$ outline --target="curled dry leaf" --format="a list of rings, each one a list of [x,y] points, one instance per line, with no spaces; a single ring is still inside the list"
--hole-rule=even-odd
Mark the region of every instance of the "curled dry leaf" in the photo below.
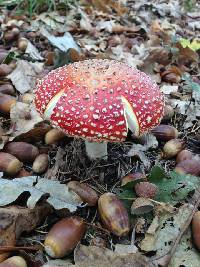
[[[22,232],[29,232],[33,230],[37,225],[41,223],[52,210],[50,206],[46,203],[47,204],[43,204],[35,206],[35,208],[31,209],[15,206],[0,208],[0,246],[14,246],[16,243],[16,241],[20,236]],[[4,260],[8,255],[8,253],[2,253],[4,254],[0,254],[0,262]]]

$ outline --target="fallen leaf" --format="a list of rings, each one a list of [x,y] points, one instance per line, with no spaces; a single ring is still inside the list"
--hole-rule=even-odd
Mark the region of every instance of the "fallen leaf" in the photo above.
[[[182,174],[179,174],[175,172],[170,172],[169,174],[165,174],[165,172],[158,166],[154,166],[151,171],[149,177],[149,181],[155,184],[158,188],[159,189],[157,194],[156,195],[155,200],[172,204],[176,204],[178,201],[182,200],[191,192],[197,188],[200,184],[199,178],[195,176]]]
[[[76,263],[74,267],[103,267],[107,266],[114,267],[122,267],[120,266],[129,267],[127,266],[136,267],[142,266],[144,267],[148,267],[152,266],[146,258],[139,253],[134,253],[130,254],[129,252],[122,255],[121,255],[114,251],[110,250],[106,248],[102,248],[94,246],[86,246],[80,245],[75,251],[74,259]]]
[[[127,12],[127,8],[120,3],[120,1],[108,0],[91,0],[92,4],[95,8],[104,12],[107,13],[107,12],[112,13],[113,8],[117,14],[117,15],[121,16]]]
[[[180,43],[184,49],[185,48],[188,47],[194,51],[196,51],[200,50],[200,40],[196,39],[192,40],[192,42],[190,42],[190,40],[182,38],[180,39]]]
[[[135,157],[133,156],[139,157],[139,158],[143,163],[146,168],[149,168],[150,166],[150,161],[147,156],[146,156],[144,152],[151,148],[156,148],[158,145],[158,143],[156,139],[153,135],[149,134],[146,134],[145,137],[144,141],[144,145],[138,144],[133,144],[127,155],[130,157]]]
[[[60,50],[60,51],[65,52],[66,52],[71,48],[75,49],[79,52],[80,52],[80,48],[79,47],[76,43],[72,36],[69,32],[67,32],[61,37],[59,36],[57,37],[49,33],[45,28],[41,28],[40,31],[43,36],[47,38],[52,45]]]
[[[71,212],[74,212],[78,206],[80,207],[82,202],[78,195],[71,191],[69,191],[67,185],[60,184],[58,181],[49,180],[44,178],[39,178],[35,176],[27,176],[29,177],[16,178],[12,180],[0,179],[0,206],[4,206],[9,204],[13,202],[24,192],[29,192],[30,196],[27,201],[27,207],[34,208],[36,204],[43,196],[48,196],[46,201],[56,209],[58,210],[66,208]]]
[[[36,84],[36,80],[38,79],[40,73],[42,72],[44,63],[35,62],[35,63],[30,62],[23,60],[19,60],[18,59],[16,68],[6,77],[11,80],[17,91],[21,93],[22,94],[28,91],[33,91],[33,88],[34,90]]]
[[[192,230],[188,229],[187,233],[183,236],[179,245],[177,246],[176,251],[172,258],[170,262],[169,267],[189,266],[193,267],[194,266],[199,266],[200,259],[200,255],[198,250],[195,248],[194,247],[192,241],[191,231]]]
[[[34,106],[32,104],[30,105],[20,102],[17,102],[16,104],[12,106],[10,113],[10,115],[13,131],[13,136],[15,137],[27,132],[33,129],[36,124],[43,121],[39,114],[36,110]]]
[[[170,250],[180,231],[187,220],[189,215],[191,214],[191,209],[188,204],[185,204],[179,208],[174,214],[166,212],[159,216],[156,216],[153,220],[150,226],[145,235],[145,237],[142,241],[140,245],[140,248],[144,251],[148,252],[150,251],[154,251],[156,252],[156,256],[159,257],[166,255]]]
[[[146,156],[144,152],[146,151],[146,147],[142,146],[144,145],[137,144],[133,144],[127,155],[130,157],[135,157],[135,156],[139,158],[142,162],[146,168],[149,168],[151,163],[150,162],[150,161],[147,156]]]
[[[17,240],[20,236],[22,232],[31,232],[35,227],[41,223],[52,210],[50,206],[51,205],[45,204],[37,205],[32,209],[16,206],[12,206],[8,207],[0,208],[0,246],[4,246],[15,245]],[[8,253],[2,253],[4,254],[0,254],[0,262],[8,256]]]
[[[28,44],[27,45],[27,49],[26,47],[25,53],[27,54],[33,59],[40,61],[40,60],[44,60],[44,59],[40,54],[37,48],[28,40],[27,39]]]
[[[121,244],[117,244],[116,243],[114,252],[120,256],[127,256],[128,254],[132,254],[138,252],[138,248],[134,245],[127,245]]]
[[[168,95],[173,92],[177,92],[178,90],[178,85],[175,85],[163,84],[160,89],[161,89],[161,90],[164,94]]]
[[[86,30],[84,31],[88,31],[90,32],[93,28],[91,24],[90,20],[87,14],[82,10],[81,9],[80,7],[78,10],[78,12],[79,12],[81,16],[80,25],[81,29]]]

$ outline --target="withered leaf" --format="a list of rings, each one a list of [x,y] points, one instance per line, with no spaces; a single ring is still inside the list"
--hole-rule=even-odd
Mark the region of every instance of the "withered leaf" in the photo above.
[[[82,202],[78,195],[71,191],[69,191],[67,185],[61,184],[58,181],[50,180],[43,178],[39,178],[35,176],[27,176],[29,177],[16,178],[12,180],[0,179],[0,206],[4,206],[9,204],[13,202],[24,192],[29,192],[30,196],[27,201],[27,206],[30,208],[34,208],[37,202],[44,196],[48,196],[46,201],[51,205],[57,210],[66,208],[73,213],[79,205],[80,207]]]

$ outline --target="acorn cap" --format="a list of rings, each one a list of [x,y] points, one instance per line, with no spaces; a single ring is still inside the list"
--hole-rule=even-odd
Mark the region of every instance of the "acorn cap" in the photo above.
[[[149,199],[141,197],[137,197],[139,198],[136,198],[134,202],[132,204],[131,209],[131,213],[137,215],[144,214],[149,212],[153,210],[154,209],[154,205],[153,204]]]
[[[93,59],[78,62],[64,66],[50,72],[48,75],[38,82],[35,94],[35,104],[36,108],[45,119],[50,119],[53,125],[65,132],[68,136],[80,137],[87,140],[96,142],[107,141],[115,142],[124,141],[127,136],[128,128],[136,135],[146,132],[159,124],[163,116],[164,104],[163,96],[158,87],[146,74],[138,70],[123,63],[112,60]]]

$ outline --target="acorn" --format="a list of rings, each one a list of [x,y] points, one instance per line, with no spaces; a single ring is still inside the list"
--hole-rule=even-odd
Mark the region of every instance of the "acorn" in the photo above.
[[[103,223],[108,230],[114,234],[119,237],[124,236],[128,234],[130,230],[130,226],[128,214],[126,209],[123,204],[123,203],[115,194],[111,193],[103,193],[105,194],[101,195],[98,201],[98,208],[99,214]]]
[[[10,84],[8,83],[6,83],[0,86],[0,93],[9,95],[14,96],[15,96],[15,91],[14,87]]]
[[[7,144],[6,144],[4,148],[4,151],[9,153],[13,155],[18,158],[18,159],[24,163],[32,163],[35,159],[39,153],[39,151],[37,147],[31,144],[24,142],[11,142]]]
[[[196,176],[199,176],[200,174],[200,164],[199,160],[197,160],[193,158],[191,159],[187,159],[178,163],[175,168],[174,170],[178,173],[183,174],[188,174]]]
[[[73,217],[64,218],[55,224],[48,233],[44,243],[44,247],[46,252],[50,257],[55,258],[61,258],[67,255],[73,251],[73,250],[83,237],[85,233],[86,229],[86,225],[82,219],[83,218],[81,218],[77,216],[73,216]]]
[[[26,52],[25,51],[28,45],[28,40],[27,39],[22,37],[22,39],[21,37],[18,41],[18,49],[22,51],[22,52]]]
[[[168,141],[172,139],[174,139],[178,137],[178,131],[175,127],[168,125],[161,124],[159,125],[153,129],[151,131],[153,135],[158,139],[156,140],[163,141]]]
[[[12,176],[18,173],[23,165],[16,157],[8,153],[2,152],[0,152],[0,171],[4,172],[9,175]]]
[[[40,174],[44,173],[47,170],[49,162],[48,155],[46,154],[39,154],[35,159],[33,163],[32,169],[35,173]]]
[[[138,172],[134,173],[131,173],[123,177],[122,176],[121,182],[121,186],[123,186],[128,183],[134,181],[138,180],[139,182],[139,180],[144,181],[142,180],[147,180],[146,176],[145,175],[145,174]]]
[[[165,105],[164,110],[164,114],[162,120],[162,122],[170,121],[174,114],[174,108],[173,107],[169,105]]]
[[[10,42],[14,41],[17,37],[17,34],[16,33],[11,31],[6,31],[8,32],[5,32],[3,37],[6,42]]]
[[[45,143],[49,145],[54,144],[55,144],[60,141],[64,139],[66,136],[63,132],[55,128],[53,129],[52,129],[46,133],[45,138]]]
[[[54,64],[54,62],[55,52],[51,51],[47,51],[45,55],[46,59],[45,65],[50,66]]]
[[[20,256],[14,256],[12,257],[11,257],[7,259],[1,263],[0,262],[0,267],[27,267],[26,261]]]
[[[176,156],[180,151],[184,149],[185,145],[185,142],[183,140],[179,139],[172,139],[170,140],[164,145],[163,150],[163,158],[172,158]]]
[[[194,242],[194,243],[199,250],[200,250],[200,211],[199,211],[195,212],[195,213],[192,220],[192,234]]]
[[[185,160],[190,159],[194,158],[193,157],[193,153],[190,151],[185,149],[181,151],[177,154],[176,161],[176,163],[178,163]]]
[[[9,115],[10,113],[11,107],[17,103],[15,102],[17,102],[15,98],[9,95],[4,94],[0,94],[0,113],[4,115]]]
[[[10,66],[6,64],[0,64],[0,77],[2,77],[6,76],[12,72],[13,70],[14,69]]]
[[[94,190],[86,183],[81,183],[77,181],[70,181],[67,185],[69,189],[75,192],[82,200],[82,201],[87,203],[89,207],[90,206],[95,206],[97,204],[98,200],[98,195],[95,190]]]
[[[153,204],[149,199],[141,197],[137,197],[139,198],[136,198],[134,202],[132,203],[131,210],[131,214],[138,215],[139,215],[151,212],[154,208],[154,205]]]
[[[135,191],[137,195],[137,196],[147,198],[151,198],[153,199],[156,195],[157,191],[158,193],[158,188],[155,184],[148,182],[141,182],[135,185]]]

